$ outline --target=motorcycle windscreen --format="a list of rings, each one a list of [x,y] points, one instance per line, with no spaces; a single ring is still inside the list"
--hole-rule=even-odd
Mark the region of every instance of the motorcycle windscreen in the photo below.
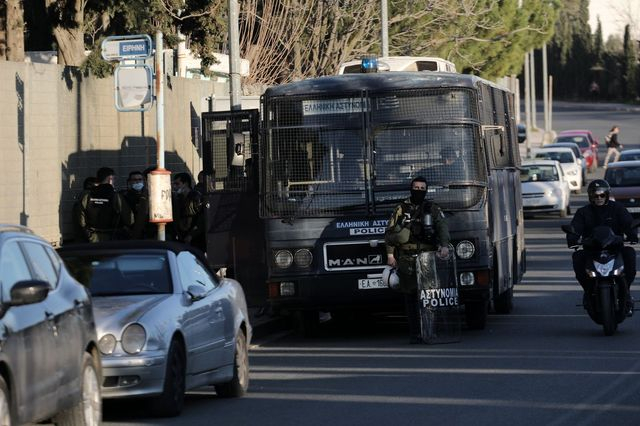
[[[434,252],[424,252],[419,254],[416,259],[416,266],[418,289],[419,309],[421,321],[421,336],[423,341],[428,344],[451,343],[460,341],[461,329],[461,311],[459,303],[459,297],[455,259],[452,249],[447,259],[442,259]]]

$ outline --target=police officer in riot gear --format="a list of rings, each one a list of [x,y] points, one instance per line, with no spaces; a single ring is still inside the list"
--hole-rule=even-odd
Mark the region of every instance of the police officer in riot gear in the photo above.
[[[567,243],[569,247],[576,248],[580,237],[589,237],[597,226],[609,226],[615,234],[621,236],[626,235],[629,242],[638,243],[638,236],[632,225],[633,218],[626,208],[621,204],[609,199],[610,193],[610,186],[605,180],[597,179],[590,183],[587,190],[589,200],[589,204],[577,210],[571,224],[576,234],[567,234]],[[624,245],[622,249],[622,254],[627,285],[625,298],[627,302],[627,315],[631,315],[633,311],[633,304],[630,295],[630,286],[636,276],[636,254],[633,248]],[[594,283],[586,274],[587,248],[583,250],[578,250],[573,253],[573,266],[576,278],[585,291],[585,295],[589,293]]]
[[[406,314],[408,318],[410,337],[410,343],[417,343],[421,342],[420,333],[419,304],[417,288],[416,259],[420,252],[437,250],[439,255],[444,258],[448,256],[449,250],[448,246],[450,238],[447,223],[443,213],[439,206],[425,199],[427,191],[427,180],[423,177],[417,177],[411,181],[411,196],[396,206],[388,224],[385,234],[385,238],[387,254],[387,264],[396,267],[400,282],[399,290],[404,294]]]
[[[123,196],[115,191],[113,184],[115,174],[114,170],[108,167],[102,167],[97,172],[98,185],[83,195],[80,201],[80,207],[79,224],[88,242],[98,242],[126,238],[125,229],[133,224],[133,214]]]

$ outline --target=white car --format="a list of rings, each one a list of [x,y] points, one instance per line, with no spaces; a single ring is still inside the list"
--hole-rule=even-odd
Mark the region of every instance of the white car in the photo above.
[[[558,161],[540,159],[542,160],[534,160],[524,161],[521,166],[521,176],[523,204],[524,213],[559,213],[560,217],[565,217],[571,213],[570,204],[570,189],[562,168]]]
[[[554,160],[559,162],[566,177],[569,184],[569,188],[576,193],[580,193],[583,185],[582,172],[582,167],[572,150],[569,148],[556,148],[546,147],[543,149],[535,150],[534,157],[536,159]]]

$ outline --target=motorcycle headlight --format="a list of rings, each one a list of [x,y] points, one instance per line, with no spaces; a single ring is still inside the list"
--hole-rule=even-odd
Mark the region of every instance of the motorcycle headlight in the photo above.
[[[469,259],[474,255],[475,251],[475,247],[473,243],[467,240],[465,240],[458,243],[456,247],[456,255],[461,259]]]
[[[288,250],[280,250],[275,253],[274,258],[274,262],[277,267],[284,269],[290,267],[293,261],[293,257],[292,253]]]
[[[117,341],[115,337],[111,334],[106,334],[99,339],[98,345],[100,352],[105,355],[109,355],[113,353],[115,349]]]
[[[124,351],[129,354],[136,354],[140,353],[146,342],[146,332],[143,326],[139,324],[130,324],[124,331],[122,335],[121,343]]]

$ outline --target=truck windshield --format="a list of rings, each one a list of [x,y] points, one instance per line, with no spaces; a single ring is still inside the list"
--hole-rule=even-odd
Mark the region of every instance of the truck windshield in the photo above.
[[[479,143],[474,137],[475,132],[473,125],[435,125],[426,127],[406,128],[388,128],[375,133],[375,202],[379,204],[407,197],[407,182],[418,176],[426,177],[429,187],[429,198],[446,208],[453,209],[469,208],[479,202],[486,179],[480,159]]]
[[[266,169],[271,171],[265,174],[264,204],[267,216],[310,216],[320,214],[335,214],[340,211],[366,208],[365,197],[365,161],[362,131],[349,129],[331,130],[318,128],[288,129],[274,131],[272,136],[282,142],[272,146],[266,164]]]
[[[429,184],[429,197],[446,209],[467,209],[479,203],[486,186],[486,167],[480,149],[480,127],[476,116],[475,99],[468,90],[438,89],[372,94],[368,97],[343,94],[339,97],[281,97],[268,100],[269,109],[261,160],[261,216],[266,217],[300,217],[329,216],[387,210],[394,202],[408,197],[408,184],[414,177],[424,176]]]

